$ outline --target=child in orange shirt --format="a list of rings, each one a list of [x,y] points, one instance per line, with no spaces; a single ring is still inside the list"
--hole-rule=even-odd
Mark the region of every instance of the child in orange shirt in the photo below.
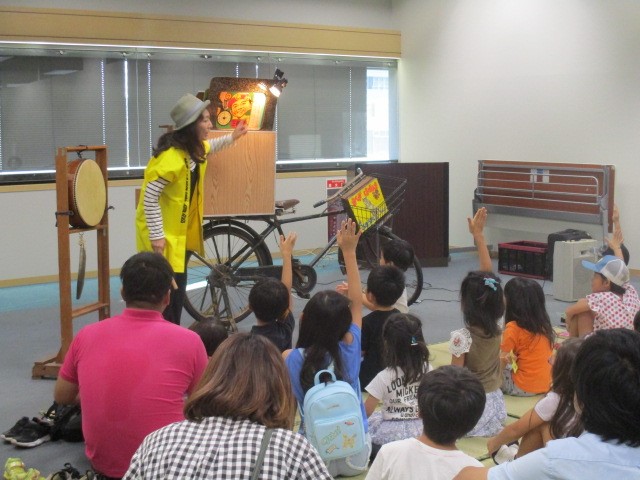
[[[515,277],[507,282],[504,289],[505,301],[505,327],[500,348],[503,371],[502,391],[506,394],[517,396],[530,396],[547,392],[551,384],[551,367],[548,360],[553,351],[554,333],[545,305],[545,296],[541,286],[535,280],[519,277]]]

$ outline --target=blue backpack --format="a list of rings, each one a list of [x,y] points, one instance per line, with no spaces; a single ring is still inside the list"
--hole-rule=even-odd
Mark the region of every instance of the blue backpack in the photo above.
[[[303,419],[307,438],[316,449],[324,461],[342,458],[359,453],[365,446],[365,434],[360,401],[356,393],[349,383],[336,379],[334,372],[327,370],[321,370],[314,376],[314,386],[308,390],[304,398],[303,409]],[[331,375],[331,381],[325,383],[320,381],[320,376],[325,373]]]

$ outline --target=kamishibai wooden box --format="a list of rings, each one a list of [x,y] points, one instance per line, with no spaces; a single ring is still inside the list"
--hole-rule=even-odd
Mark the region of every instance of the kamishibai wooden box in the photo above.
[[[275,191],[275,154],[276,132],[270,131],[249,131],[232,146],[217,152],[209,161],[206,172],[204,191],[204,215],[209,217],[216,216],[274,215]],[[229,131],[220,130],[210,132],[210,138],[229,134]]]

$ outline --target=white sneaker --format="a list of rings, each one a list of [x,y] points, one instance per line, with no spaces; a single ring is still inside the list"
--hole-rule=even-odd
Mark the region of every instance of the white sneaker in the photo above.
[[[518,452],[519,448],[518,443],[514,443],[507,445],[502,445],[492,456],[494,462],[498,465],[514,460]]]

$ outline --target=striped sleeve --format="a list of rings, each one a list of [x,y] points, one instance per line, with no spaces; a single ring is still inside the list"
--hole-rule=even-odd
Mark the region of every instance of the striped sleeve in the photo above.
[[[163,178],[159,177],[158,179],[148,183],[145,190],[143,203],[145,215],[149,232],[149,237],[151,241],[164,238],[163,223],[159,201],[160,196],[164,188],[169,182]]]
[[[231,133],[227,135],[216,138],[209,139],[208,141],[211,149],[209,153],[214,153],[230,146],[234,143],[233,138]]]

